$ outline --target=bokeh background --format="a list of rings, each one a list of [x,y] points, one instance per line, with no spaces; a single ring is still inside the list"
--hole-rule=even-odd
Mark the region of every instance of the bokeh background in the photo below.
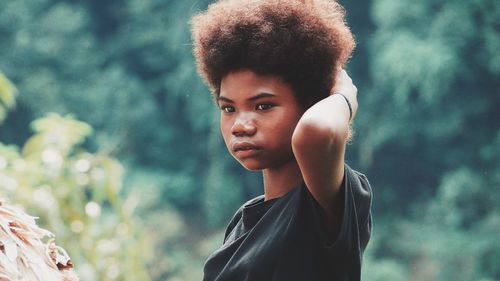
[[[82,280],[201,280],[203,263],[207,256],[220,245],[226,222],[242,203],[262,192],[260,174],[244,171],[226,152],[218,128],[218,112],[195,69],[188,23],[190,16],[206,8],[210,0],[0,0],[0,195],[39,217],[38,224],[56,233],[57,243],[68,249]],[[374,232],[364,258],[363,279],[375,281],[423,280],[488,281],[500,280],[500,68],[500,2],[495,0],[377,0],[344,1],[348,19],[359,44],[347,68],[358,87],[360,108],[355,124],[355,136],[348,149],[346,162],[367,175],[374,189]]]

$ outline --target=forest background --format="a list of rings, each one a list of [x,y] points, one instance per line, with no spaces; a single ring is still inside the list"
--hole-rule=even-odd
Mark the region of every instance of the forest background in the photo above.
[[[261,192],[261,175],[243,170],[226,152],[218,128],[218,112],[206,87],[196,73],[189,30],[189,17],[206,8],[210,1],[162,0],[0,0],[0,147],[0,196],[24,207],[29,213],[40,217],[38,223],[56,233],[57,243],[68,249],[82,280],[201,280],[203,263],[207,256],[221,244],[225,223],[242,203]],[[364,258],[363,279],[373,281],[428,280],[500,280],[500,162],[500,2],[493,0],[380,0],[348,1],[343,3],[358,45],[347,69],[359,89],[360,110],[354,125],[356,133],[347,153],[347,163],[369,176],[374,192],[374,226],[372,238]]]

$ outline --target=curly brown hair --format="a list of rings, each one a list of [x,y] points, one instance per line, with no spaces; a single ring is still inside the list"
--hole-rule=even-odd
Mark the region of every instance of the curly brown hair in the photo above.
[[[343,66],[351,55],[355,45],[353,36],[345,22],[345,13],[343,7],[333,0],[222,0],[210,5],[207,10],[193,17],[191,22],[194,46],[194,54],[199,72],[210,87],[215,96],[219,95],[221,79],[231,71],[246,68],[260,74],[275,74],[292,87],[299,102],[307,107],[327,96],[334,84],[334,69]]]

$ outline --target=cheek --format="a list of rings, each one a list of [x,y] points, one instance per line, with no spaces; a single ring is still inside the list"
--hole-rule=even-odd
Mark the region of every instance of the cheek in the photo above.
[[[220,130],[224,140],[227,146],[230,137],[231,135],[231,131],[232,123],[228,120],[225,118],[221,116],[220,121]]]
[[[287,149],[290,148],[291,150],[291,141],[293,133],[300,118],[300,115],[295,114],[291,114],[286,116],[286,118],[283,118],[279,124],[274,128],[275,138],[276,141],[280,143],[278,145],[286,146],[283,148]]]
[[[300,116],[296,114],[291,114],[286,115],[281,119],[277,125],[278,130],[280,134],[284,137],[291,137],[300,118]]]

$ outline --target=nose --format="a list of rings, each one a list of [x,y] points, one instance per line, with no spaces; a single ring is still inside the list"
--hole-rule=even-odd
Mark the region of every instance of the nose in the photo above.
[[[251,136],[255,134],[256,132],[256,127],[254,123],[249,116],[239,116],[235,121],[231,129],[231,131],[232,135],[237,136]]]

